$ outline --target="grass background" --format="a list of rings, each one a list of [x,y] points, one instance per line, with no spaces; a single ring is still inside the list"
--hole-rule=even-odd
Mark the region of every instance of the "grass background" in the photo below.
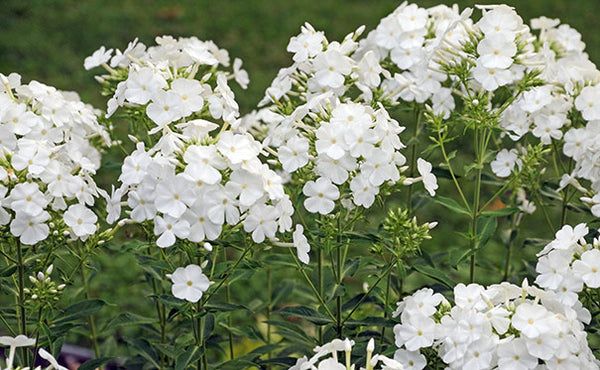
[[[19,72],[25,81],[36,79],[62,89],[78,91],[84,100],[103,108],[105,103],[93,78],[94,71],[84,71],[83,59],[101,46],[124,49],[135,36],[148,45],[153,43],[153,38],[158,35],[189,36],[194,35],[201,39],[212,40],[220,47],[229,50],[231,56],[241,58],[250,75],[251,83],[247,93],[237,95],[243,113],[249,111],[260,98],[279,68],[290,65],[291,59],[285,49],[290,37],[297,34],[301,25],[308,20],[315,28],[324,30],[330,40],[340,39],[363,23],[369,30],[375,27],[380,19],[402,3],[396,0],[324,0],[316,1],[294,0],[277,1],[273,0],[225,0],[219,1],[199,0],[177,1],[127,0],[0,0],[0,73]],[[600,33],[598,29],[598,15],[600,11],[600,0],[579,0],[575,2],[567,0],[507,0],[525,20],[544,15],[572,25],[582,33],[592,60],[600,60]],[[428,7],[440,4],[452,5],[455,1],[415,1],[419,6]],[[461,8],[474,5],[475,1],[456,1]],[[481,0],[476,3],[497,3],[498,1]]]
[[[148,46],[157,35],[194,36],[204,40],[213,40],[219,47],[227,49],[232,57],[241,57],[252,81],[247,91],[235,90],[242,113],[249,112],[262,97],[265,89],[280,68],[291,64],[291,56],[285,50],[290,37],[297,34],[301,25],[308,20],[316,29],[324,30],[329,40],[339,39],[363,24],[367,26],[367,32],[375,27],[381,18],[393,11],[401,2],[393,0],[327,0],[313,1],[293,0],[277,1],[271,0],[169,1],[133,0],[0,0],[0,73],[19,72],[25,82],[34,79],[67,90],[77,91],[85,101],[104,109],[107,99],[101,96],[93,75],[102,70],[88,71],[83,70],[83,59],[101,46],[124,49],[136,36]],[[505,2],[514,7],[525,21],[542,15],[559,19],[580,31],[592,61],[598,63],[600,59],[599,0],[533,0],[525,1],[511,0]],[[102,297],[116,303],[113,312],[103,312],[108,318],[116,312],[130,310],[140,312],[139,293],[141,289],[139,282],[140,271],[134,258],[119,252],[119,245],[113,245],[112,250],[101,254],[97,268],[104,272],[93,280],[92,287]],[[456,240],[451,220],[449,227],[440,228],[432,243]],[[241,288],[236,293],[238,299],[250,298],[257,290]],[[414,1],[422,7],[455,3],[454,1]],[[101,187],[110,188],[111,178],[100,179]],[[474,5],[474,1],[456,1],[461,8]],[[116,346],[116,342],[110,339],[106,346]],[[489,4],[498,2],[482,0],[477,3]],[[498,276],[484,277],[495,282]]]

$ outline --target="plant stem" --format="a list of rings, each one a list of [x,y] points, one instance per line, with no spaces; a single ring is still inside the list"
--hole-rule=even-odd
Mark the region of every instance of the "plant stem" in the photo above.
[[[510,274],[510,262],[512,255],[512,246],[513,242],[512,238],[512,234],[515,229],[516,219],[519,215],[512,215],[511,220],[509,239],[507,247],[507,250],[505,262],[505,270],[503,278],[503,281],[508,281],[508,278]]]
[[[471,208],[472,214],[470,247],[471,251],[470,266],[470,282],[473,283],[475,278],[475,273],[476,251],[478,238],[477,235],[477,223],[479,215],[479,208],[481,189],[481,182],[483,166],[483,157],[485,152],[487,139],[486,138],[486,131],[484,128],[481,136],[477,127],[475,129],[475,142],[477,170],[475,190],[473,204]]]
[[[388,315],[388,311],[387,309],[389,298],[390,289],[391,283],[391,269],[387,277],[386,287],[385,291],[384,300],[384,318],[387,319]],[[383,326],[381,330],[381,333],[380,344],[384,343],[385,330],[385,326]]]
[[[336,290],[341,288],[342,281],[343,262],[342,259],[342,247],[341,243],[342,241],[342,231],[341,218],[338,218],[338,224],[337,243],[336,247],[337,251],[336,255],[337,257],[337,286]],[[342,340],[342,327],[341,323],[342,317],[342,298],[337,291],[333,293],[336,294],[336,305],[337,310],[336,314],[337,320],[337,328],[338,338]]]
[[[330,311],[321,295],[310,279],[307,275],[297,258],[297,257],[292,250],[292,248],[289,248],[289,251],[292,256],[297,267],[300,271],[303,277],[313,292],[317,297],[320,303],[324,308],[327,313],[331,319],[335,322],[336,318],[331,311]]]
[[[94,318],[91,314],[88,318],[88,321],[90,329],[90,335],[92,342],[93,347],[96,358],[100,358],[100,353],[97,336]],[[86,299],[90,299],[89,288],[87,276],[85,268],[81,268],[81,273],[84,290],[84,295]]]
[[[22,248],[21,243],[19,238],[16,241],[17,252],[18,272],[18,304],[19,308],[18,312],[19,326],[19,330],[20,334],[27,336],[27,326],[25,306],[24,303],[25,299],[24,292],[24,266]],[[29,362],[29,352],[26,348],[22,348],[22,354],[26,364]]]
[[[317,272],[318,276],[318,290],[317,294],[320,301],[323,306],[326,307],[326,305],[322,297],[323,285],[322,273],[323,263],[323,253],[322,248],[320,245],[318,248],[318,264],[317,268],[318,268]],[[319,326],[318,331],[319,343],[322,343],[323,339],[323,333],[322,326]],[[312,286],[312,282],[306,277],[311,286]],[[303,269],[302,272],[305,274]]]
[[[230,358],[232,359],[234,358],[233,337],[231,331],[228,331],[229,350]],[[230,302],[230,286],[228,282],[226,285],[225,283],[226,303],[229,304]],[[232,326],[232,324],[231,311],[228,315],[227,320],[227,324],[230,329]],[[224,247],[223,249],[224,261],[227,261],[226,249]]]
[[[266,268],[267,278],[267,310],[266,314],[267,320],[267,345],[271,344],[271,324],[270,324],[272,308],[272,278],[271,269],[268,265]],[[268,355],[268,359],[271,359],[271,352],[269,351]]]
[[[342,326],[348,319],[350,319],[352,315],[369,295],[377,286],[380,283],[384,276],[387,276],[391,271],[391,270],[395,265],[398,260],[397,256],[389,265],[384,272],[380,275],[376,281],[356,304],[342,322]]]

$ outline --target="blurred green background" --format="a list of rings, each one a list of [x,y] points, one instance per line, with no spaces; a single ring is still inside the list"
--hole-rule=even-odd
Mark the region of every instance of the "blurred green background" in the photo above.
[[[83,70],[83,59],[101,46],[124,49],[136,36],[147,45],[153,43],[153,38],[158,35],[189,36],[194,35],[201,39],[212,40],[220,47],[229,50],[230,56],[241,58],[250,75],[251,83],[248,91],[243,94],[236,91],[242,112],[248,112],[259,100],[279,68],[290,65],[291,59],[285,49],[290,37],[297,34],[301,25],[308,20],[315,28],[324,30],[330,40],[339,39],[364,23],[368,30],[374,28],[380,19],[402,3],[397,0],[321,0],[317,1],[295,0],[254,0],[250,1],[236,0],[211,1],[207,0],[171,1],[141,0],[0,0],[0,73],[19,72],[25,81],[36,79],[66,90],[74,90],[80,93],[83,99],[103,108],[105,103],[92,76],[102,70],[88,71]],[[561,19],[581,32],[592,60],[596,62],[600,59],[600,36],[598,20],[600,0],[527,0],[507,0],[508,4],[515,7],[520,15],[526,20],[543,15]],[[456,3],[462,8],[479,3],[497,3],[503,1],[453,1],[428,0],[414,2],[423,7]]]
[[[93,76],[103,70],[84,71],[83,59],[100,47],[124,49],[136,36],[147,45],[153,44],[154,37],[160,35],[195,36],[203,40],[212,40],[220,47],[228,50],[232,58],[238,57],[243,60],[251,81],[248,91],[234,89],[243,114],[249,112],[262,97],[265,89],[280,68],[291,64],[291,55],[285,51],[290,37],[298,33],[301,25],[308,20],[316,29],[324,30],[329,40],[340,39],[361,25],[367,25],[367,32],[375,27],[381,18],[393,11],[402,2],[395,0],[283,0],[160,1],[143,0],[0,0],[0,73],[19,72],[25,82],[34,79],[67,90],[77,91],[83,100],[105,109],[106,98],[101,96]],[[596,63],[600,62],[600,0],[507,0],[527,22],[532,18],[543,15],[559,19],[580,31],[592,61]],[[104,299],[116,303],[112,312],[102,311],[100,322],[120,311],[135,310],[140,314],[140,271],[133,256],[119,253],[120,245],[111,245],[112,250],[102,253],[96,268],[104,273],[93,281],[93,289]],[[433,244],[449,243],[440,234],[456,233],[455,224],[464,220],[447,220],[447,226],[442,225],[435,231]],[[236,298],[251,300],[256,290],[245,290],[241,287],[234,292]],[[441,4],[452,5],[454,1],[414,1],[423,8]],[[110,188],[111,178],[107,175],[99,181],[104,188]],[[461,8],[474,5],[474,1],[456,1]],[[482,276],[482,283],[498,280],[498,276]],[[109,339],[105,346],[116,346],[114,339]],[[499,2],[482,0],[476,3],[489,4]],[[120,154],[111,153],[113,162]],[[259,286],[265,282],[255,281]]]

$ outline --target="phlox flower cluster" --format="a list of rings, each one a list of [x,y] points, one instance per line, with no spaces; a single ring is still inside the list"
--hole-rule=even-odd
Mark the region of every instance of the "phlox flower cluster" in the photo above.
[[[235,130],[238,124],[238,107],[227,81],[230,77],[245,85],[244,74],[239,68],[240,62],[234,62],[234,74],[217,70],[218,65],[229,66],[228,52],[217,48],[212,42],[203,42],[193,38],[176,39],[165,36],[157,38],[158,46],[146,47],[134,41],[125,52],[118,52],[111,60],[110,74],[100,78],[108,86],[119,81],[109,104],[109,114],[112,104],[123,105],[127,112],[141,112],[143,116],[131,118],[140,121],[151,120],[150,135],[159,134],[159,139],[153,146],[144,144],[145,132],[140,132],[139,137],[131,136],[138,146],[124,161],[119,179],[123,185],[113,191],[109,208],[109,222],[115,222],[121,215],[121,199],[126,196],[129,216],[135,222],[152,221],[159,247],[169,247],[179,239],[197,243],[218,238],[225,225],[236,225],[241,222],[245,231],[251,233],[255,243],[274,237],[278,229],[282,232],[291,230],[292,205],[283,189],[281,178],[258,158],[263,146],[249,134]],[[202,68],[208,71],[200,80],[194,79]]]
[[[100,148],[110,145],[110,139],[106,128],[97,121],[98,112],[89,105],[84,104],[75,93],[61,91],[36,81],[22,85],[20,75],[14,73],[7,76],[0,74],[1,85],[0,89],[0,229],[9,231],[24,244],[32,245],[44,240],[51,234],[69,234],[74,238],[85,240],[97,230],[97,217],[91,209],[98,197],[104,194],[96,185],[92,177],[100,166]]]
[[[309,359],[305,356],[297,360],[296,364],[288,369],[290,370],[306,370],[310,369],[321,370],[342,370],[355,369],[356,365],[351,363],[352,350],[355,342],[346,338],[345,340],[335,339],[328,343],[314,348],[316,354]],[[360,369],[373,370],[373,369],[390,370],[405,370],[402,364],[394,359],[389,358],[383,355],[373,354],[375,347],[374,339],[370,338],[366,348],[366,367],[360,367]],[[338,360],[338,352],[344,352],[343,358]]]
[[[395,102],[400,101],[422,103],[429,101],[435,114],[441,114],[447,118],[455,107],[451,89],[442,85],[448,76],[443,73],[434,58],[436,50],[440,47],[441,40],[445,38],[450,42],[456,43],[468,36],[464,27],[457,27],[458,20],[463,20],[467,25],[471,23],[467,13],[461,18],[457,6],[451,8],[444,5],[426,9],[404,2],[390,14],[382,19],[376,28],[368,34],[366,38],[360,41],[359,48],[356,55],[371,55],[384,71],[380,86],[383,97]]]
[[[528,63],[540,71],[541,84],[520,95],[502,114],[500,122],[502,127],[507,130],[509,138],[516,141],[529,132],[546,144],[550,144],[552,139],[559,140],[572,123],[568,116],[574,105],[581,110],[585,102],[589,100],[589,89],[584,88],[587,94],[579,94],[582,87],[600,78],[600,73],[584,51],[585,45],[581,40],[581,36],[576,30],[565,24],[560,25],[559,20],[542,17],[531,20],[531,29],[538,31],[538,36],[528,35],[536,47],[537,52],[529,59]]]
[[[357,206],[368,208],[372,206],[383,185],[401,183],[405,180],[409,183],[422,180],[430,193],[434,194],[437,187],[437,181],[431,171],[431,165],[422,159],[418,160],[421,177],[414,179],[407,179],[401,175],[406,168],[406,159],[401,151],[405,146],[401,141],[399,135],[404,129],[396,120],[392,119],[384,107],[373,94],[373,89],[380,84],[382,70],[372,53],[368,53],[358,60],[352,58],[358,44],[355,40],[361,33],[362,29],[350,34],[341,42],[329,42],[321,32],[306,24],[301,33],[290,40],[287,50],[294,53],[292,66],[281,70],[278,76],[267,91],[262,103],[271,105],[255,114],[245,117],[244,124],[250,130],[266,130],[264,145],[268,145],[276,159],[275,164],[281,167],[285,178],[300,186],[305,197],[304,207],[309,213],[331,214],[339,203],[348,209]],[[358,99],[352,99],[357,90],[362,93]],[[263,126],[255,126],[257,120],[263,122]]]
[[[539,253],[536,268],[538,275],[535,281],[539,286],[556,293],[557,299],[566,306],[574,306],[579,304],[578,295],[585,288],[600,288],[600,242],[596,237],[590,245],[584,238],[589,232],[588,227],[583,223],[575,226],[565,225],[556,234],[554,239]],[[582,309],[581,314],[583,320],[590,320],[590,313]]]
[[[594,216],[600,217],[600,172],[597,165],[600,154],[600,147],[596,139],[600,132],[600,105],[597,100],[600,95],[600,85],[595,85],[589,84],[580,90],[574,101],[575,108],[581,116],[584,125],[570,128],[564,135],[564,144],[562,148],[565,155],[573,160],[574,166],[570,174],[565,174],[561,180],[561,188],[571,184],[579,191],[586,193],[586,197],[582,197],[581,200],[591,205],[591,211]],[[590,192],[580,184],[578,179],[589,181],[591,189]],[[594,83],[600,82],[600,77],[597,77]]]
[[[554,292],[527,285],[526,279],[521,287],[505,282],[487,287],[476,284],[458,284],[454,289],[454,306],[441,295],[428,288],[424,288],[405,298],[400,302],[394,316],[400,315],[401,323],[394,326],[395,342],[399,348],[394,357],[408,369],[423,369],[426,365],[426,357],[420,352],[426,348],[434,348],[437,357],[451,369],[599,369],[598,363],[588,345],[583,323],[576,308],[564,304]]]
[[[211,41],[202,41],[194,37],[176,39],[170,36],[156,37],[156,45],[147,47],[136,39],[130,43],[124,51],[117,50],[113,56],[112,49],[107,51],[102,47],[85,60],[84,66],[87,70],[102,65],[110,74],[96,77],[100,82],[108,86],[112,96],[108,103],[107,115],[111,116],[118,107],[143,107],[148,117],[155,125],[149,128],[151,134],[163,130],[169,132],[169,124],[190,116],[195,113],[210,113],[204,116],[232,121],[239,115],[237,103],[227,83],[228,78],[234,78],[245,89],[249,81],[247,72],[241,69],[242,61],[236,58],[233,64],[233,73],[217,70],[219,66],[230,67],[230,59],[227,51],[219,48]],[[202,78],[196,80],[197,75]]]
[[[167,154],[156,147],[148,149],[140,142],[135,151],[125,159],[120,178],[122,186],[114,192],[119,199],[121,194],[127,193],[127,204],[130,218],[136,222],[153,221],[158,247],[170,247],[177,239],[188,240],[195,243],[216,239],[221,233],[224,225],[236,225],[241,221],[245,231],[251,233],[254,242],[261,242],[268,238],[273,238],[278,229],[282,232],[290,230],[293,208],[288,196],[284,192],[281,178],[258,159],[262,146],[249,135],[225,131],[214,139],[202,135],[203,139],[188,137],[182,148]]]

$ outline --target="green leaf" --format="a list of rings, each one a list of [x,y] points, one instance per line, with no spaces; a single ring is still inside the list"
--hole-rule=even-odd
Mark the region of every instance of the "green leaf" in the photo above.
[[[483,217],[478,220],[477,224],[477,228],[478,232],[476,250],[483,248],[488,242],[494,234],[498,224],[496,217]]]
[[[346,325],[350,328],[354,328],[360,326],[369,326],[381,328],[382,327],[391,327],[395,325],[395,323],[388,319],[381,317],[368,317],[358,320],[347,320]]]
[[[229,312],[237,310],[242,310],[249,311],[251,310],[247,307],[243,305],[237,304],[233,304],[222,302],[216,302],[218,303],[213,303],[205,305],[204,307],[207,311],[212,312]]]
[[[322,314],[311,308],[304,306],[287,306],[277,311],[282,315],[286,317],[299,317],[307,320],[317,325],[324,325],[328,324],[332,322],[330,318],[326,315]]]
[[[522,211],[518,208],[514,207],[506,207],[508,208],[504,208],[492,210],[485,210],[481,211],[481,215],[483,216],[492,217],[501,217],[510,215],[521,212]]]
[[[136,353],[141,356],[147,360],[153,365],[157,368],[161,368],[161,366],[158,362],[158,358],[157,354],[149,343],[149,342],[144,339],[137,339],[135,340],[131,340],[127,342],[138,352]]]
[[[199,359],[203,352],[202,348],[197,346],[192,346],[183,353],[177,357],[175,364],[174,370],[182,370],[186,368],[189,364],[194,363]]]
[[[275,307],[284,299],[290,297],[294,290],[295,282],[291,280],[283,280],[276,286],[272,293],[271,298],[271,308]]]
[[[210,313],[206,315],[204,325],[203,338],[208,338],[213,331],[215,327],[215,315],[211,313]]]
[[[114,358],[110,357],[103,357],[101,358],[88,360],[78,367],[78,370],[94,370],[102,367],[109,362],[114,360]]]
[[[411,267],[420,273],[437,281],[443,284],[452,289],[457,284],[453,280],[440,270],[436,268],[428,266],[414,264]]]
[[[55,316],[54,324],[57,325],[74,321],[92,315],[100,310],[105,304],[105,302],[99,299],[90,299],[78,302],[70,306],[64,311],[56,317]]]
[[[130,325],[152,324],[158,321],[154,318],[150,318],[128,312],[123,312],[125,313],[121,313],[108,322],[102,330],[103,331],[107,331],[119,326]]]
[[[355,259],[351,259],[347,260],[344,266],[343,272],[342,274],[342,278],[347,277],[353,277],[357,270],[358,270],[361,260],[360,258],[353,258]]]
[[[10,265],[0,270],[0,277],[9,277],[14,274],[17,270],[17,266],[15,263],[14,265]]]
[[[437,195],[431,199],[433,200],[433,201],[447,208],[453,212],[467,215],[471,215],[469,211],[453,199]]]

